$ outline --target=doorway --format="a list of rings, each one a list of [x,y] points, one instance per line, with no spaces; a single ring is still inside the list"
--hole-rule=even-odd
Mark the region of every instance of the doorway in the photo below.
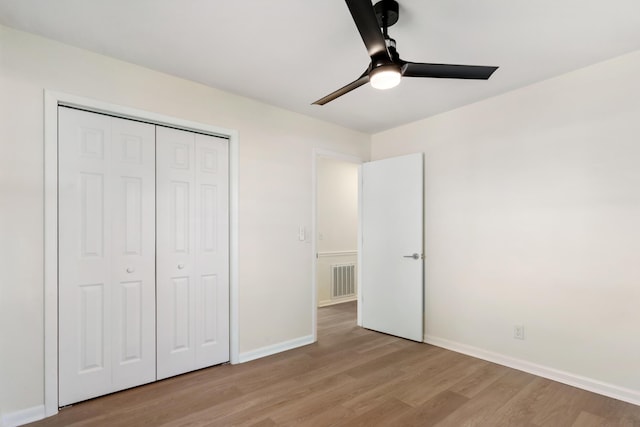
[[[314,340],[317,340],[318,309],[348,303],[349,307],[355,308],[358,295],[358,203],[359,183],[358,176],[361,159],[323,150],[315,150],[313,161],[313,231],[312,235],[313,245],[313,320]]]

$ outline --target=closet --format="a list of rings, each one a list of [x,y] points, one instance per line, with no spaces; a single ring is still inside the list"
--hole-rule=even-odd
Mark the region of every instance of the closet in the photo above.
[[[59,106],[58,164],[59,254],[58,306],[59,318],[59,405],[62,406],[193,370],[229,361],[228,141],[222,138]]]

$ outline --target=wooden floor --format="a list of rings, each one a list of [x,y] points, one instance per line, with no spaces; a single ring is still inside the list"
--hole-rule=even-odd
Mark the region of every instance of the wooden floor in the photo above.
[[[416,343],[359,328],[355,324],[355,303],[348,303],[319,309],[318,343],[248,363],[233,366],[225,365],[203,370],[85,402],[64,409],[57,415],[33,424],[33,426],[255,426],[502,426],[640,426],[640,407],[604,397],[532,375],[425,344]]]

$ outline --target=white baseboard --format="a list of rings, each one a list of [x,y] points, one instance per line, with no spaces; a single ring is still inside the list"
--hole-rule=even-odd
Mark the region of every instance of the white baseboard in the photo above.
[[[46,406],[42,405],[37,406],[10,413],[3,415],[0,421],[0,426],[5,427],[14,427],[37,421],[45,418],[45,407]]]
[[[264,347],[254,350],[248,352],[240,353],[239,358],[239,364],[260,358],[265,357],[282,352],[313,343],[314,341],[313,335],[309,335],[280,343]]]
[[[428,335],[424,335],[424,342],[433,345],[512,368],[592,392],[623,401],[636,405],[640,405],[640,391],[625,388],[578,375],[572,373],[541,365],[464,344]]]
[[[318,307],[323,307],[340,304],[343,303],[357,300],[357,295],[352,296],[340,299],[337,299],[323,300],[318,303]]]

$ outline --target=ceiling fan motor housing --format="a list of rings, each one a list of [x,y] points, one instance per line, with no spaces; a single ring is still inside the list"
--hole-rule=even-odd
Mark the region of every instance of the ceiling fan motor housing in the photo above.
[[[393,25],[398,21],[399,15],[399,6],[396,0],[381,0],[374,5],[374,10],[378,21],[379,27],[384,28],[389,27]]]

